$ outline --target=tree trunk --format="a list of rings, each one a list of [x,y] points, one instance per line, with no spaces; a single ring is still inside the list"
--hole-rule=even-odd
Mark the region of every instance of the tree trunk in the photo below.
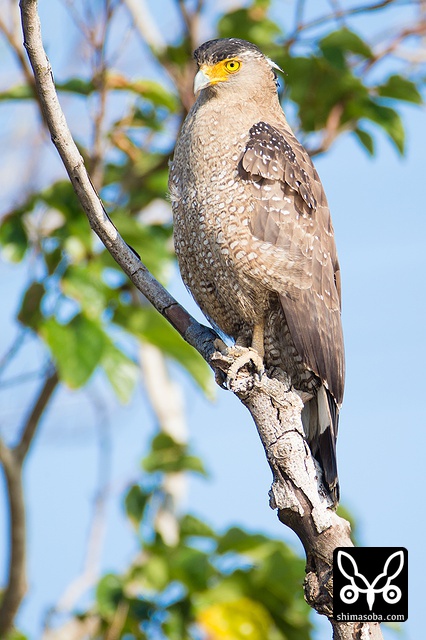
[[[301,419],[302,401],[290,385],[263,375],[261,379],[241,370],[231,389],[248,409],[253,418],[273,476],[272,486],[269,493],[271,509],[277,509],[280,521],[292,529],[302,542],[306,555],[305,599],[319,613],[328,617],[333,629],[333,637],[337,640],[379,640],[383,637],[378,623],[344,623],[333,620],[333,552],[335,548],[353,546],[350,536],[350,524],[330,509],[330,500],[321,479],[321,471],[313,458],[305,439]],[[226,375],[234,359],[223,354],[215,353],[212,362]]]

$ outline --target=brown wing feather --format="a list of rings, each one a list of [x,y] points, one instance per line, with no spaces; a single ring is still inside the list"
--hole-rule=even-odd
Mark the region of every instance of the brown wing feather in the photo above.
[[[340,309],[340,274],[329,211],[321,183],[307,153],[290,132],[285,130],[280,131],[264,122],[259,122],[250,129],[250,137],[241,161],[241,170],[254,187],[254,208],[251,220],[252,233],[259,239],[283,248],[292,254],[303,257],[303,283],[293,282],[292,294],[275,288],[280,298],[294,343],[306,366],[321,378],[340,406],[343,397],[344,375],[344,356]]]

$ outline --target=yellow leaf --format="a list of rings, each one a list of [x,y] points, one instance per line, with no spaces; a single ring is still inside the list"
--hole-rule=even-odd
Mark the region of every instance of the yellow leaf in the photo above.
[[[208,607],[200,612],[197,617],[197,621],[203,628],[206,633],[209,640],[262,640],[271,636],[270,631],[273,624],[272,620],[267,610],[260,604],[248,598],[241,598],[236,600],[215,604]]]

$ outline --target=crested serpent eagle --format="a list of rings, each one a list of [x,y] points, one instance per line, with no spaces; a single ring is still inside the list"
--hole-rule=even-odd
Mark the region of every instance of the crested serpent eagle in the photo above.
[[[324,190],[308,153],[295,137],[282,110],[277,93],[277,66],[253,44],[237,38],[211,40],[199,47],[194,54],[198,69],[194,84],[196,100],[187,117],[180,133],[171,165],[169,185],[174,219],[174,242],[182,278],[205,315],[220,332],[234,339],[237,346],[252,348],[252,361],[261,360],[268,375],[279,378],[285,372],[304,402],[302,419],[307,441],[323,472],[324,481],[336,506],[339,495],[335,446],[344,386],[344,355],[341,318],[340,273],[331,219]]]

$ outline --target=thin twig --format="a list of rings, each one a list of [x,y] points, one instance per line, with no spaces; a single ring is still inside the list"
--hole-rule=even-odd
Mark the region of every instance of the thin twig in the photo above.
[[[321,154],[328,150],[341,131],[341,117],[344,110],[344,105],[341,103],[337,103],[332,108],[328,116],[321,143],[318,147],[316,147],[308,150],[311,157]]]
[[[167,44],[151,13],[150,9],[146,0],[123,0],[132,18],[135,27],[144,41],[153,52],[160,54],[165,51]]]
[[[34,78],[29,67],[20,43],[16,38],[14,33],[8,29],[2,17],[0,15],[0,30],[4,35],[22,71],[26,81],[29,86],[35,89],[35,83]],[[36,97],[35,91],[33,96]]]
[[[178,0],[178,6],[180,10],[183,21],[185,25],[190,44],[192,50],[194,50],[198,44],[198,38],[199,24],[200,16],[203,4],[200,0],[192,11],[188,10],[184,0]]]
[[[40,112],[42,119],[44,119],[43,112],[41,106],[40,98],[36,90],[35,80],[24,54],[21,43],[14,32],[8,29],[0,15],[0,32],[2,32],[10,46],[24,77],[26,83],[32,91]]]
[[[103,174],[104,170],[103,161],[103,129],[106,111],[108,89],[107,82],[107,72],[106,49],[111,22],[114,12],[114,7],[109,0],[105,0],[104,11],[100,18],[101,23],[99,28],[100,32],[97,38],[95,26],[92,31],[92,37],[90,43],[93,49],[93,63],[92,76],[95,80],[98,102],[96,111],[93,121],[93,148],[91,156],[90,168],[92,180],[94,185],[97,190],[101,188],[103,181]]]
[[[58,372],[55,369],[45,380],[43,387],[38,395],[34,404],[24,425],[19,443],[14,448],[14,454],[21,465],[28,451],[35,434],[37,427],[49,401],[59,382]]]
[[[14,376],[6,379],[1,382],[1,389],[2,391],[6,388],[15,386],[20,385],[29,381],[43,377],[44,370],[36,369],[38,370],[31,371]]]
[[[392,38],[388,45],[376,53],[374,55],[371,59],[367,60],[365,64],[360,71],[360,75],[364,75],[366,73],[375,65],[386,57],[395,52],[401,44],[401,43],[411,37],[424,37],[426,34],[426,21],[424,18],[423,20],[405,28]]]
[[[286,39],[284,46],[289,47],[296,42],[301,32],[320,26],[336,19],[336,14],[333,12],[314,19],[303,24],[299,24],[297,30]],[[373,5],[362,5],[342,10],[339,14],[339,19],[341,19],[363,13],[367,13],[379,10],[397,1],[398,0],[383,0]]]
[[[21,348],[24,342],[27,335],[27,328],[20,328],[19,332],[6,352],[0,360],[0,376],[2,375],[9,364],[17,354]]]
[[[293,32],[296,33],[300,30],[300,27],[303,23],[303,19],[306,1],[307,0],[297,0],[296,5],[295,11],[294,26]]]
[[[329,3],[334,13],[336,22],[340,23],[342,27],[345,26],[345,20],[346,16],[345,11],[340,5],[339,1],[337,0],[329,0]]]

